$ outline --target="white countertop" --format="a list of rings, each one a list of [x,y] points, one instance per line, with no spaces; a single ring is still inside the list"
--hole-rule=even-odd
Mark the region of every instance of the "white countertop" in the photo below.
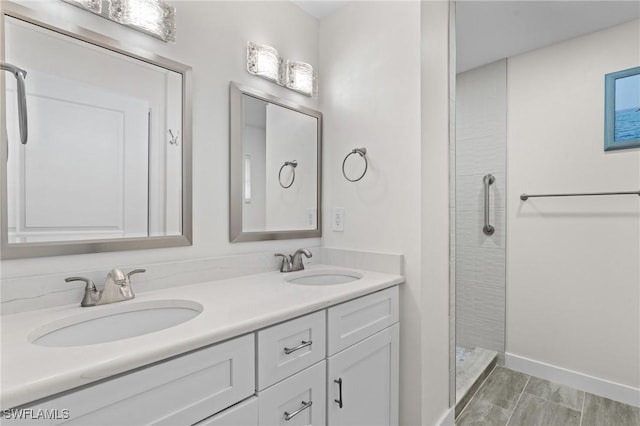
[[[1,359],[2,367],[0,394],[1,408],[7,409],[130,370],[198,348],[237,336],[404,282],[404,276],[322,265],[308,266],[305,271],[326,270],[336,271],[343,270],[360,272],[363,278],[346,284],[330,285],[298,285],[285,282],[284,279],[301,273],[283,274],[279,272],[272,272],[141,293],[135,299],[108,305],[83,308],[76,304],[5,316],[1,317],[2,339]],[[201,314],[186,322],[157,332],[111,342],[76,347],[45,347],[32,344],[27,337],[47,324],[91,312],[98,316],[123,305],[156,300],[180,300],[195,301],[204,307]]]

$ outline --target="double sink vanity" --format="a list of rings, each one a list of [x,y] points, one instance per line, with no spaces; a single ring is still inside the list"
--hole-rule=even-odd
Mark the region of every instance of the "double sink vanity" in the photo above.
[[[3,419],[3,424],[30,424],[17,416],[21,413],[48,415],[50,424],[163,424],[242,425],[275,424],[396,424],[398,420],[398,285],[404,281],[403,276],[315,264],[302,271],[288,273],[272,272],[141,293],[132,300],[86,308],[73,305],[3,316],[3,369],[1,401],[3,410],[16,409]],[[33,423],[47,424],[40,418]]]

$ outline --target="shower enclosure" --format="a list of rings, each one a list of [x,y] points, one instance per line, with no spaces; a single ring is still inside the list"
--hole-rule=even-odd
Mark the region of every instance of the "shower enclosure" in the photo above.
[[[456,337],[456,411],[460,412],[473,393],[474,386],[478,386],[495,365],[504,361],[505,341],[505,289],[506,285],[505,266],[506,147],[507,117],[506,59],[477,68],[460,72],[456,75],[456,109],[455,144],[451,143],[451,158],[456,161],[452,168],[451,220],[452,262],[455,269]]]

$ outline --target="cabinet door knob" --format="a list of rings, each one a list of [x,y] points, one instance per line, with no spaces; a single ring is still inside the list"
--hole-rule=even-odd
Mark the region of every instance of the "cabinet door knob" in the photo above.
[[[336,380],[333,381],[338,384],[339,388],[339,399],[335,399],[334,401],[339,404],[339,408],[343,408],[342,386],[342,385],[342,378],[340,378]]]
[[[290,420],[298,414],[308,408],[312,406],[312,401],[307,402],[303,401],[301,402],[302,406],[298,409],[292,413],[284,412],[284,417],[285,421],[289,421]]]

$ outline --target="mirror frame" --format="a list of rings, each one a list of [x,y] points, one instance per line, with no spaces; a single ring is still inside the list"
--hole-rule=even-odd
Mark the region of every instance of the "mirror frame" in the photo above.
[[[98,239],[46,242],[22,243],[8,243],[7,161],[8,143],[6,132],[1,130],[0,159],[2,166],[0,193],[1,210],[0,227],[1,234],[0,259],[12,259],[67,255],[188,246],[192,245],[192,96],[191,67],[143,50],[131,48],[116,40],[85,28],[64,21],[59,17],[48,16],[29,8],[7,1],[2,1],[0,17],[0,33],[4,41],[4,24],[5,16],[9,16],[112,51],[136,59],[182,74],[182,234],[174,236],[160,236],[114,239]],[[0,107],[5,111],[6,98],[4,84],[4,78],[0,78]],[[0,129],[6,129],[6,113],[0,115]],[[5,47],[3,41],[0,45],[0,59],[5,60]]]
[[[321,200],[322,178],[322,113],[289,101],[232,81],[229,86],[230,102],[230,139],[229,214],[230,231],[229,236],[230,242],[241,242],[320,237],[322,233],[322,204]],[[317,119],[317,198],[316,228],[312,230],[292,230],[249,232],[243,231],[242,167],[243,153],[242,141],[243,117],[243,105],[242,98],[244,94],[312,117]]]

